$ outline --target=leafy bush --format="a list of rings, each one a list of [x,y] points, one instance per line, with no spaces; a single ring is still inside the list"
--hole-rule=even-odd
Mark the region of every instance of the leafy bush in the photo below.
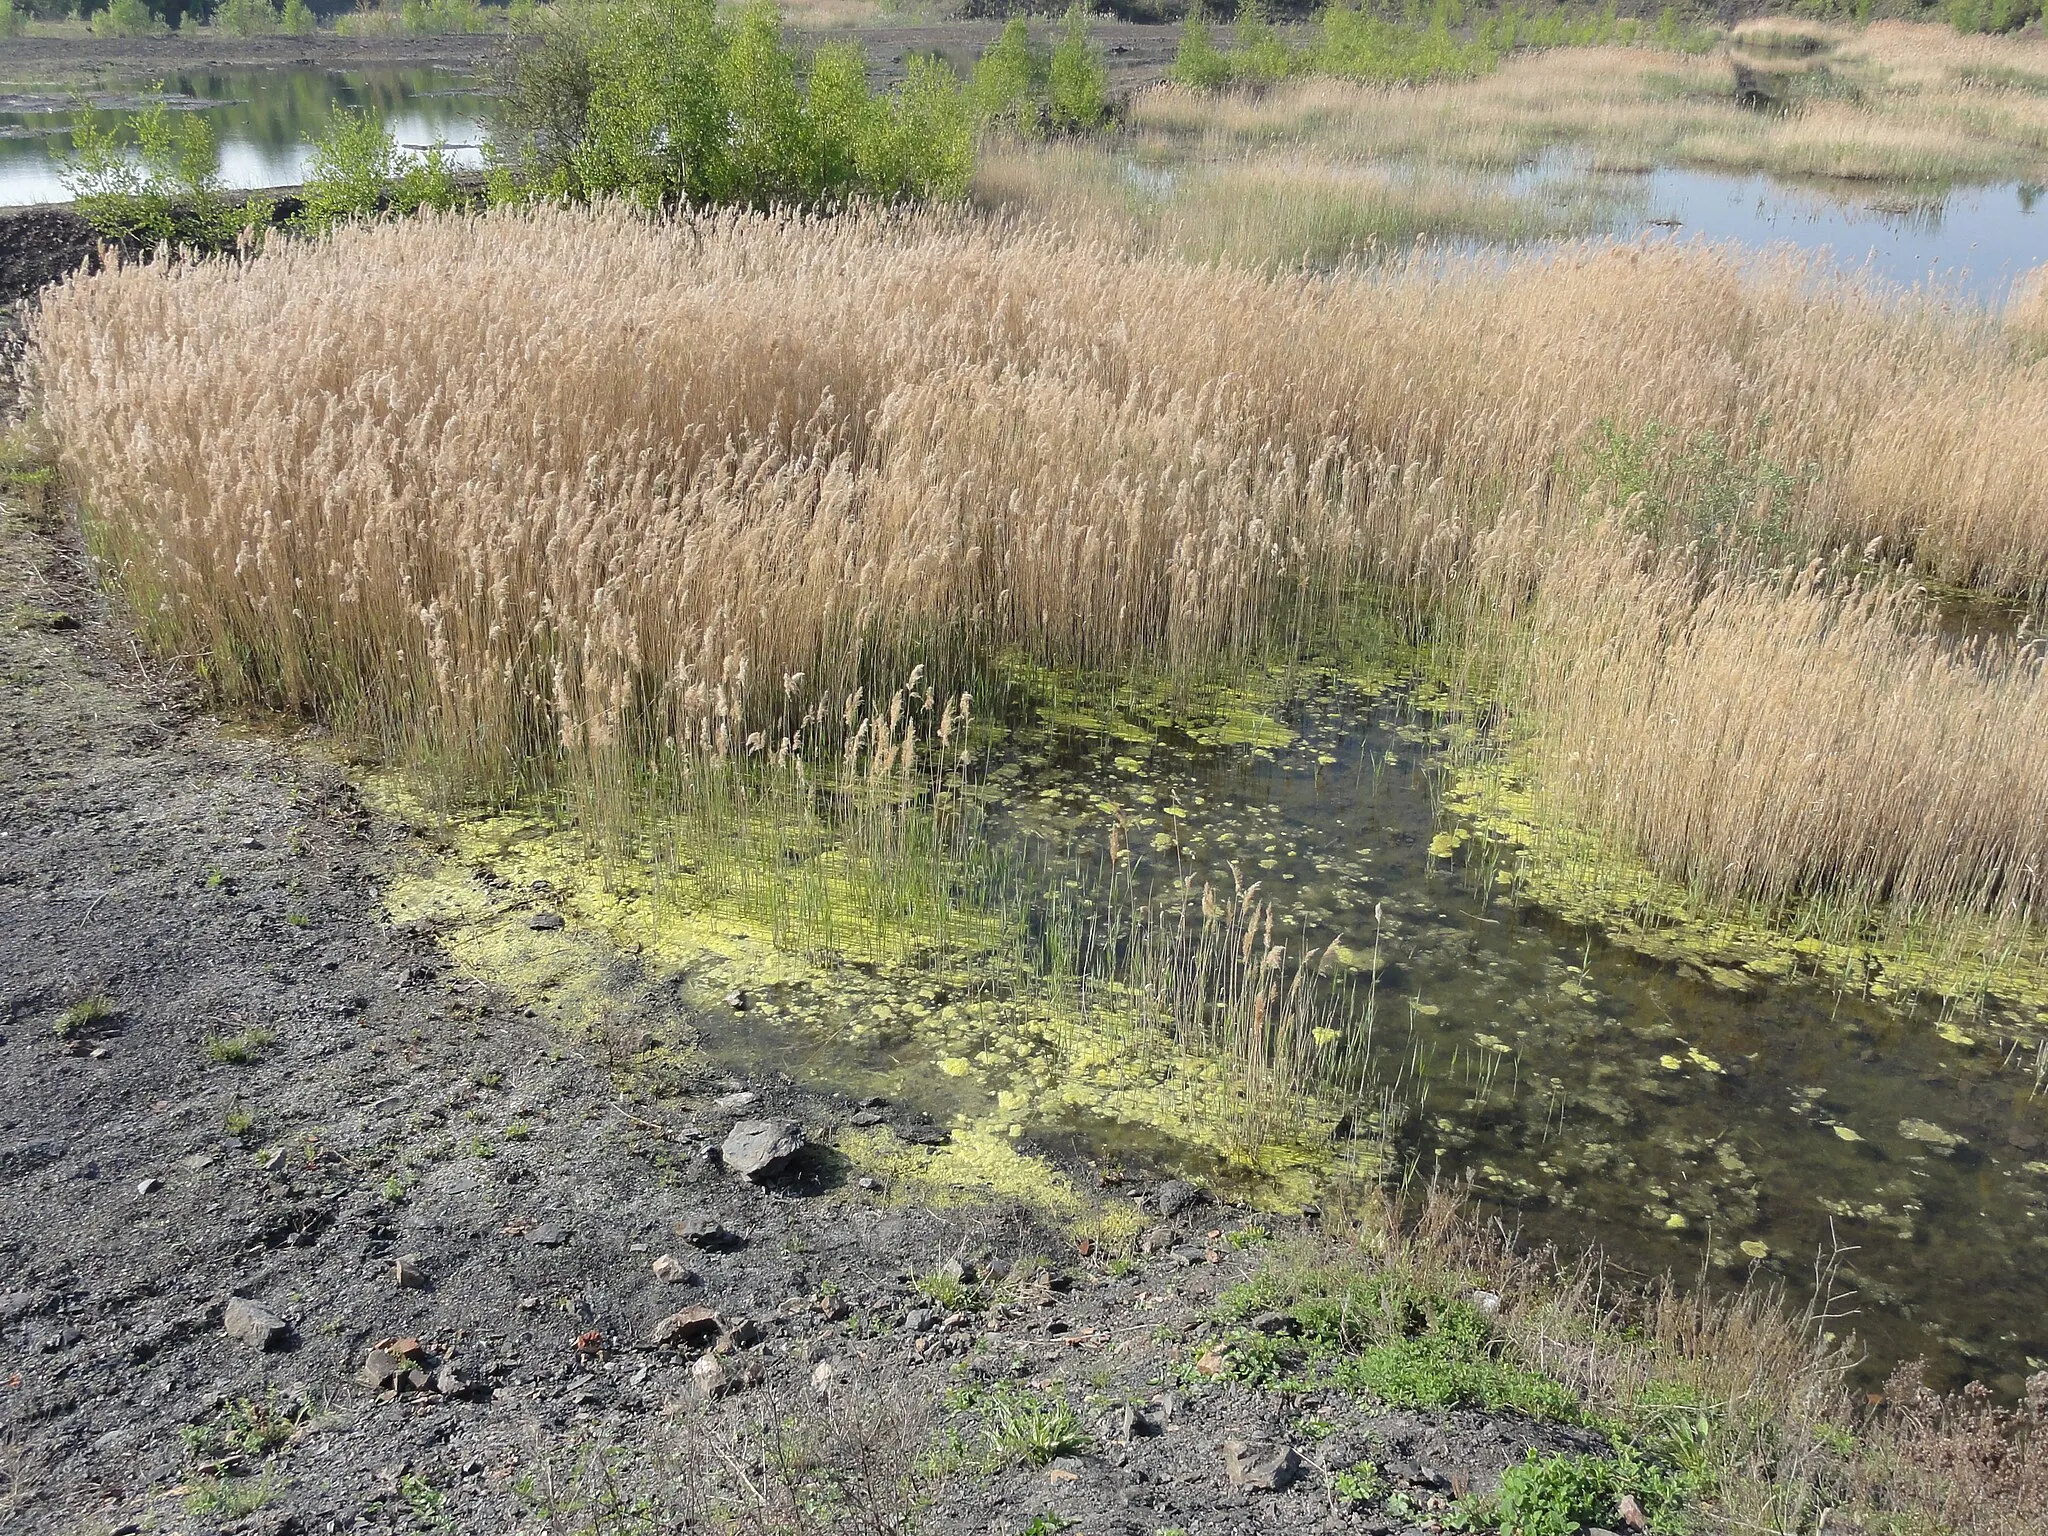
[[[1042,131],[1039,102],[1050,72],[1051,61],[1031,40],[1027,20],[1021,16],[1012,16],[994,44],[977,60],[965,95],[976,124],[984,128],[1005,128],[1031,137]]]
[[[1485,36],[1468,44],[1452,38],[1445,13],[1441,9],[1426,29],[1385,21],[1363,10],[1332,4],[1321,13],[1321,40],[1312,57],[1312,67],[1323,73],[1370,83],[1416,83],[1437,79],[1469,78],[1488,73],[1498,65],[1502,50]]]
[[[825,47],[809,63],[808,79],[783,41],[780,15],[770,0],[757,0],[730,17],[718,15],[711,0],[610,0],[546,16],[529,32],[508,73],[494,150],[504,173],[494,178],[493,198],[626,196],[645,204],[829,204],[855,197],[955,197],[964,192],[973,157],[968,113],[954,77],[936,60],[911,59],[904,83],[886,97],[872,94],[858,48]]]
[[[1216,45],[1207,23],[1198,9],[1191,9],[1184,21],[1174,61],[1169,70],[1169,77],[1175,82],[1194,90],[1207,91],[1218,89],[1228,84],[1231,77],[1230,60]]]
[[[0,38],[10,38],[22,36],[26,30],[28,15],[25,9],[16,7],[13,0],[0,0]]]
[[[163,242],[213,247],[229,244],[244,226],[268,227],[270,205],[257,199],[235,206],[223,195],[218,176],[218,156],[210,124],[196,113],[172,113],[161,99],[120,126],[101,127],[81,112],[73,129],[74,151],[61,176],[79,214],[105,239],[146,247]]]
[[[1614,1457],[1558,1454],[1541,1456],[1531,1447],[1524,1461],[1505,1470],[1498,1493],[1496,1515],[1502,1536],[1574,1536],[1588,1526],[1619,1525],[1618,1504],[1624,1495],[1633,1496],[1653,1531],[1667,1529],[1684,1493],[1672,1475],[1623,1442]]]
[[[280,28],[285,34],[293,36],[309,36],[317,31],[317,19],[306,0],[286,0],[280,18]]]
[[[373,112],[337,109],[326,136],[316,142],[302,190],[303,205],[294,222],[300,229],[317,234],[345,221],[369,219],[385,214],[406,215],[425,209],[447,210],[459,205],[462,196],[444,147],[437,144],[421,152],[400,150],[383,120]]]
[[[248,37],[272,34],[280,29],[280,15],[273,0],[222,0],[213,13],[214,25],[234,35]]]
[[[1050,57],[1047,94],[1054,128],[1087,132],[1100,127],[1108,116],[1108,68],[1101,49],[1089,39],[1086,12],[1078,2],[1068,12],[1062,34]]]
[[[146,0],[111,0],[107,7],[93,14],[90,24],[91,34],[101,37],[133,37],[155,35],[169,30],[149,9]]]

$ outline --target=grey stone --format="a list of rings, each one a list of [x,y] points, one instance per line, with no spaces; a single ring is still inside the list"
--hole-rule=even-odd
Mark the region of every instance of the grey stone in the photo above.
[[[1199,1188],[1187,1180],[1173,1179],[1161,1185],[1155,1195],[1155,1206],[1161,1216],[1170,1219],[1181,1214],[1199,1202],[1203,1197]]]
[[[702,1249],[722,1249],[737,1245],[734,1235],[724,1228],[716,1217],[707,1212],[693,1212],[672,1224],[672,1232],[686,1243]]]
[[[651,1332],[650,1341],[658,1346],[679,1345],[685,1347],[699,1347],[714,1341],[721,1329],[720,1320],[713,1309],[701,1305],[682,1309],[662,1319]]]
[[[922,1309],[913,1309],[906,1312],[904,1319],[905,1330],[914,1335],[926,1332],[933,1326],[934,1316],[930,1311]]]
[[[1234,1486],[1267,1491],[1281,1491],[1292,1484],[1299,1472],[1300,1461],[1292,1447],[1280,1442],[1257,1439],[1246,1440],[1232,1437],[1224,1442],[1223,1453],[1227,1475]]]
[[[531,1229],[527,1235],[528,1241],[535,1246],[548,1248],[559,1247],[568,1241],[569,1233],[561,1227],[550,1224],[542,1224]]]
[[[542,912],[532,915],[528,920],[527,925],[530,930],[539,931],[561,930],[564,926],[564,919],[558,914],[550,912]]]
[[[775,1173],[805,1145],[804,1138],[797,1124],[786,1120],[751,1120],[738,1123],[722,1144],[721,1153],[725,1166],[750,1181],[758,1181]]]
[[[283,1342],[289,1331],[285,1321],[262,1304],[242,1297],[230,1297],[224,1311],[223,1328],[228,1335],[260,1351],[268,1351]]]
[[[741,1090],[725,1094],[714,1101],[714,1106],[717,1110],[727,1113],[741,1113],[753,1108],[759,1101],[759,1095],[751,1091]]]
[[[867,1128],[882,1124],[886,1118],[885,1114],[878,1110],[861,1110],[852,1115],[849,1123],[855,1128]]]
[[[354,1379],[359,1383],[375,1391],[394,1386],[409,1367],[409,1361],[394,1352],[380,1346],[370,1348]]]
[[[652,1271],[656,1277],[669,1284],[692,1285],[702,1284],[701,1277],[678,1261],[674,1256],[665,1254],[653,1260]]]
[[[938,1268],[938,1275],[960,1284],[973,1284],[978,1276],[975,1267],[972,1263],[956,1258],[945,1260]]]
[[[418,1255],[403,1255],[394,1260],[393,1279],[397,1286],[408,1289],[427,1289],[431,1282],[422,1266]]]
[[[692,1384],[700,1395],[707,1399],[722,1395],[731,1389],[732,1381],[723,1364],[714,1355],[706,1355],[699,1358],[692,1367],[690,1373]]]

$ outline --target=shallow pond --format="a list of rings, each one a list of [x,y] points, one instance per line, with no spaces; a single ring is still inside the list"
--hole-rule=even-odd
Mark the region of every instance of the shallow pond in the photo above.
[[[61,164],[72,147],[72,124],[82,109],[109,125],[160,95],[177,111],[198,113],[212,125],[224,184],[235,189],[293,185],[301,181],[314,141],[323,135],[336,108],[374,109],[386,119],[401,145],[447,144],[458,166],[480,165],[487,103],[473,77],[443,69],[355,71],[301,70],[237,72],[186,71],[157,80],[120,82],[79,99],[15,82],[0,86],[0,207],[66,200]]]
[[[1615,232],[1625,234],[1668,232],[1669,237],[1729,241],[1759,249],[1786,243],[1805,251],[1826,251],[1836,264],[1902,286],[1926,284],[1994,304],[2001,303],[2015,278],[2048,259],[2048,198],[2041,187],[2022,184],[1963,187],[1926,198],[1783,184],[1763,176],[1731,176],[1661,168],[1635,180],[1629,213],[1616,220]]]
[[[1326,680],[1278,710],[1293,742],[1205,749],[1164,731],[1151,743],[1070,736],[1061,748],[995,767],[1008,827],[1041,843],[1101,847],[1120,818],[1144,886],[1192,875],[1223,887],[1257,878],[1311,949],[1336,940],[1364,978],[1372,975],[1374,1081],[1408,1107],[1390,1126],[1396,1157],[1413,1170],[1472,1178],[1480,1194],[1567,1248],[1592,1238],[1629,1264],[1737,1281],[1752,1269],[1811,1295],[1817,1263],[1834,1265],[1835,1311],[1873,1350],[1872,1370],[1924,1354],[1942,1375],[1993,1374],[2009,1389],[2048,1358],[2048,1113],[2034,1059],[1923,1011],[1915,1016],[1815,981],[1716,983],[1696,968],[1652,962],[1501,895],[1489,863],[1444,856],[1432,786],[1443,760],[1437,735],[1397,691],[1374,697]]]

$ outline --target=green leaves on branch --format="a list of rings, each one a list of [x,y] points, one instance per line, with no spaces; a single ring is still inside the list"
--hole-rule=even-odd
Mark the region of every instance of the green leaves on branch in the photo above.
[[[101,127],[82,109],[73,130],[74,152],[61,177],[79,212],[103,238],[135,246],[153,246],[164,242],[212,247],[228,244],[245,225],[268,226],[271,206],[265,201],[231,202],[223,194],[218,173],[218,152],[209,123],[196,113],[176,114],[161,99],[118,126]]]
[[[317,234],[346,221],[415,213],[423,209],[450,210],[462,200],[446,150],[436,143],[422,151],[400,150],[382,118],[373,112],[337,109],[327,134],[315,144],[302,189],[303,206],[292,222],[300,229]]]
[[[1049,52],[1033,43],[1025,17],[1011,17],[998,39],[978,60],[966,93],[976,126],[1036,138],[1052,133],[1090,132],[1103,126],[1110,116],[1107,63],[1100,48],[1088,35],[1088,14],[1078,3],[1068,11],[1058,40]]]
[[[1424,22],[1422,8],[1410,3],[1399,20],[1367,4],[1329,3],[1319,15],[1315,39],[1300,46],[1290,44],[1268,20],[1261,0],[1246,0],[1239,9],[1230,50],[1223,50],[1200,11],[1190,11],[1169,76],[1179,84],[1200,91],[1268,85],[1290,76],[1324,75],[1372,84],[1408,84],[1472,78],[1492,72],[1515,49],[1607,45],[1643,45],[1695,53],[1714,43],[1713,30],[1686,24],[1674,8],[1666,8],[1653,28],[1638,19],[1619,16],[1611,3],[1596,10],[1562,4],[1511,5],[1469,26],[1464,0],[1437,0]],[[2002,4],[2038,4],[2038,0],[1996,0]]]
[[[606,0],[591,6],[550,9],[521,48],[508,78],[496,150],[507,168],[525,174],[524,189],[511,176],[497,178],[494,195],[582,198],[621,194],[645,204],[831,204],[852,198],[955,197],[963,194],[973,161],[969,120],[957,83],[941,63],[913,57],[903,84],[884,96],[872,92],[861,50],[849,45],[825,47],[804,64],[783,42],[780,13],[769,0],[758,0],[731,16],[719,16],[711,0]]]

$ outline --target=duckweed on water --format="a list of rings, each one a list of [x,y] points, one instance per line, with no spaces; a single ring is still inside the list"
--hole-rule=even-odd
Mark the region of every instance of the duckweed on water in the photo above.
[[[1004,925],[970,916],[956,923],[952,948],[911,943],[907,933],[848,952],[786,948],[774,922],[711,883],[667,879],[651,860],[628,867],[586,848],[573,835],[536,817],[505,813],[447,820],[429,817],[401,785],[387,779],[371,786],[386,807],[430,828],[442,851],[392,882],[385,904],[393,922],[429,922],[464,967],[547,1009],[568,1029],[591,1032],[649,1005],[650,978],[666,979],[678,999],[698,1013],[717,1015],[743,994],[752,1032],[764,1028],[835,1043],[887,1083],[919,1075],[929,1091],[935,1066],[955,1109],[954,1145],[883,1155],[880,1142],[851,1142],[854,1160],[942,1198],[946,1190],[1012,1193],[1065,1218],[1081,1214],[1077,1197],[1037,1161],[1006,1146],[1030,1129],[1088,1121],[1168,1133],[1190,1162],[1211,1165],[1263,1201],[1282,1209],[1305,1204],[1330,1160],[1330,1131],[1342,1110],[1296,1101],[1289,1136],[1258,1115],[1261,1084],[1246,1080],[1244,1066],[1180,1046],[1152,1022],[1157,1009],[1128,982],[1083,977],[1072,987],[1041,984],[1003,947]],[[848,864],[837,894],[856,913],[868,899],[857,865]],[[536,903],[562,925],[534,928]]]

